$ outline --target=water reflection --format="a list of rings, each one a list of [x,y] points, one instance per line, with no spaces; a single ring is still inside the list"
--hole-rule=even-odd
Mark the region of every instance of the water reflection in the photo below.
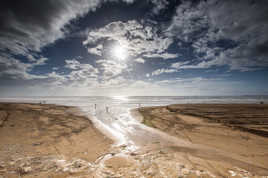
[[[115,100],[118,100],[120,102],[125,102],[129,101],[129,100],[128,96],[115,96],[111,97]]]

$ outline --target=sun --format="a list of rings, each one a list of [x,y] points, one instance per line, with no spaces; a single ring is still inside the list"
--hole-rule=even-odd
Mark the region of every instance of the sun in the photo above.
[[[127,51],[124,47],[120,45],[118,45],[114,46],[114,48],[112,49],[112,53],[115,58],[121,60],[125,60],[127,57]]]

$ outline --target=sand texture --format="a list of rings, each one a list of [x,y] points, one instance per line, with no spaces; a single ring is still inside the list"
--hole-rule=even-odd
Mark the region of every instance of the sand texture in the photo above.
[[[250,177],[254,175],[267,175],[268,165],[268,140],[267,136],[268,130],[268,105],[260,104],[179,104],[160,107],[144,107],[137,110],[142,114],[143,118],[141,122],[150,127],[158,129],[178,138],[186,140],[194,144],[207,146],[223,153],[219,155],[208,152],[200,152],[200,149],[193,149],[181,147],[174,147],[170,149],[176,152],[187,153],[197,159],[198,158],[209,161],[212,169],[218,170],[218,176],[228,176],[232,177],[231,175],[225,174],[233,170],[224,169],[224,165],[216,165],[220,162],[232,165],[232,167],[239,167],[251,172],[252,173]],[[199,160],[196,164],[203,165],[202,161]]]
[[[255,177],[268,178],[268,160],[267,115],[267,105],[248,105],[228,104],[224,105],[200,104],[175,105],[156,107],[144,107],[131,111],[133,118],[121,117],[100,109],[96,118],[110,120],[105,124],[121,124],[127,142],[119,144],[109,138],[109,134],[105,135],[95,128],[93,122],[76,108],[64,106],[31,104],[14,104],[2,103],[0,107],[0,178],[12,177],[71,178],[141,178],[165,178],[200,177],[204,178],[217,177]]]
[[[71,175],[90,175],[89,168],[97,159],[109,151],[112,141],[97,130],[93,125],[89,119],[83,116],[79,115],[79,111],[75,108],[63,106],[28,104],[0,104],[0,175],[7,177],[67,177]]]

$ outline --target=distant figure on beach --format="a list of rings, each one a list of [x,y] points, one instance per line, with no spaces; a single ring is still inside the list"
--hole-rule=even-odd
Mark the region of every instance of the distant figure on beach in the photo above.
[[[108,114],[109,110],[109,109],[106,105],[106,111]]]
[[[96,111],[97,105],[96,103],[94,106]]]
[[[261,100],[260,104],[264,104],[263,100],[262,102]]]
[[[43,101],[40,101],[40,104],[45,104],[47,102]]]

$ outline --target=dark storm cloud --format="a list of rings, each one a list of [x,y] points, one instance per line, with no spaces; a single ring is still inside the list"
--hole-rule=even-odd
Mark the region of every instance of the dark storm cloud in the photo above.
[[[29,55],[31,51],[39,51],[42,47],[54,42],[58,39],[64,37],[65,33],[64,27],[72,20],[86,13],[90,10],[95,10],[99,4],[100,0],[78,0],[74,1],[70,0],[48,0],[44,1],[36,0],[12,0],[8,1],[1,1],[0,6],[0,50],[4,51],[8,50],[15,54]]]

